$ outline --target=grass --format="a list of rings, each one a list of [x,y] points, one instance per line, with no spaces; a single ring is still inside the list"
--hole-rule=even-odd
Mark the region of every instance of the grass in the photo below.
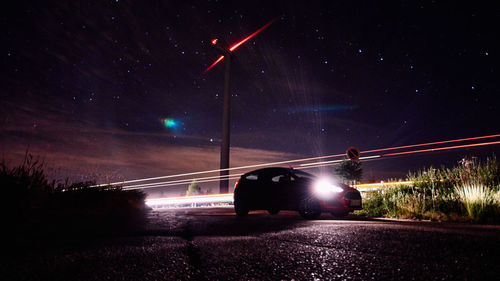
[[[91,181],[75,183],[50,181],[44,171],[44,163],[37,160],[27,154],[22,164],[13,168],[9,168],[4,161],[0,162],[0,185],[3,201],[0,205],[0,211],[6,225],[4,233],[15,235],[66,235],[109,234],[135,230],[144,223],[147,209],[144,202],[145,194],[139,191],[125,191],[116,186],[92,187],[95,183]]]
[[[409,172],[406,180],[414,182],[410,185],[403,185],[395,186],[379,191],[368,192],[364,201],[364,209],[357,213],[362,215],[377,216],[385,216],[405,218],[415,218],[437,220],[467,220],[493,222],[500,222],[500,167],[494,155],[482,162],[475,158],[463,159],[457,166],[450,168],[443,167],[436,169],[432,167],[415,172]]]
[[[499,204],[496,202],[495,195],[497,193],[483,185],[479,184],[467,183],[460,186],[456,186],[455,188],[458,198],[463,204],[468,215],[477,219],[482,220],[486,219],[490,213],[494,213],[495,205]]]

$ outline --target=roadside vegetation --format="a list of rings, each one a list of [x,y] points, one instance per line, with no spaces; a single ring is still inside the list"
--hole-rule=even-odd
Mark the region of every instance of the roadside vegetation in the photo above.
[[[125,191],[116,186],[92,187],[96,182],[65,183],[58,183],[49,180],[44,172],[44,164],[27,154],[22,164],[16,167],[9,168],[4,161],[0,162],[0,185],[2,197],[1,213],[4,223],[4,234],[21,235],[45,235],[56,236],[88,234],[108,234],[134,230],[145,221],[147,209],[144,202],[145,194],[140,191]]]
[[[442,167],[437,169],[432,167],[415,172],[408,173],[406,180],[413,184],[391,186],[382,190],[367,192],[363,202],[363,210],[356,212],[361,215],[441,220],[491,222],[496,223],[500,222],[500,165],[494,155],[484,161],[474,158],[463,159],[457,166],[450,168]]]

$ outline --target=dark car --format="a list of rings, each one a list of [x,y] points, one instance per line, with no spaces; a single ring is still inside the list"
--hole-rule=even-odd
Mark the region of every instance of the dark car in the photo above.
[[[264,168],[247,173],[241,176],[236,183],[234,193],[234,205],[235,211],[238,216],[246,216],[250,210],[266,210],[271,214],[276,214],[281,210],[297,210],[301,216],[307,219],[313,219],[318,217],[323,212],[329,212],[338,217],[346,216],[348,213],[362,208],[361,196],[359,191],[344,184],[338,183],[331,179],[328,180],[319,178],[311,174],[298,170],[290,168]]]

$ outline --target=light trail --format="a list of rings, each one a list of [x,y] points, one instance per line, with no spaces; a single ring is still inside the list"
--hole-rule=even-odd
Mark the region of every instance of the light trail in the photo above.
[[[324,165],[329,166],[325,164],[332,164],[341,162],[344,160],[333,160],[329,161],[317,162],[314,163],[300,164],[299,167],[315,166],[320,165],[318,166]],[[372,156],[360,157],[359,160],[365,160],[370,159],[379,158],[382,156],[378,155],[376,155]]]
[[[499,144],[500,140],[495,142],[492,142],[454,146],[436,148],[420,150],[400,152],[381,155],[377,155],[361,157],[360,160],[373,160],[380,159],[384,157],[426,152],[433,151],[438,151],[455,149],[481,146]],[[158,183],[149,184],[132,186],[127,186],[122,189],[138,189],[160,187],[173,186],[188,183],[193,179],[184,179],[186,180],[164,182],[160,184]],[[331,161],[326,161],[309,163],[298,165],[298,168],[303,169],[331,166],[344,160],[333,160]],[[203,180],[197,181],[200,183],[218,181],[220,177],[218,176],[214,176],[212,177],[207,177],[206,176],[207,180]],[[233,174],[228,177],[230,180],[239,178],[238,177],[243,174]]]
[[[204,180],[215,179],[223,179],[232,176],[236,176],[236,173],[232,175],[228,175],[220,176],[221,175],[206,177],[192,178],[172,181],[160,182],[145,184],[132,185],[126,186],[126,188],[139,187],[145,187],[157,185],[161,184],[178,183],[178,184],[189,183],[193,181],[200,182],[204,182]],[[239,176],[242,174],[237,174]]]
[[[244,174],[240,173],[241,174],[233,174],[221,177],[222,176],[216,176],[188,179],[178,180],[155,183],[126,186],[123,187],[124,190],[137,189],[144,189],[161,187],[172,186],[190,183],[190,182],[195,181],[198,183],[203,183],[217,181],[221,179],[227,179],[231,180],[239,178],[239,177]],[[305,164],[299,165],[300,169],[316,168],[318,167],[331,166],[344,160],[335,160],[333,161],[328,161],[312,163]],[[380,155],[373,156],[361,157],[360,160],[365,160],[377,158],[380,158]]]
[[[150,199],[146,200],[146,205],[153,207],[165,205],[187,204],[202,203],[219,203],[223,202],[232,203],[233,201],[233,193],[228,193],[226,194],[217,194],[207,195],[191,196],[173,197]]]
[[[151,207],[160,206],[182,204],[205,203],[213,203],[222,202],[233,203],[233,193],[228,193],[226,194],[220,194],[208,195],[175,197],[150,199],[146,200],[146,204]],[[492,141],[494,142],[489,142],[433,148],[426,149],[391,153],[380,155],[361,157],[360,160],[373,160],[391,156],[406,155],[418,153],[438,151],[457,149],[463,148],[478,147],[490,145],[500,144],[500,141]],[[377,183],[358,184],[354,187],[363,192],[366,191],[387,188],[396,185],[412,184],[414,182],[412,181],[383,182]],[[337,163],[343,160],[335,160],[331,161],[325,161],[313,163],[309,163],[298,165],[304,169],[325,166],[329,166]],[[149,184],[148,186],[137,185],[139,187],[131,188],[124,187],[124,189],[136,189],[168,186],[175,185],[179,185],[178,181],[169,181],[171,182],[155,183],[160,185]],[[200,178],[200,183],[204,182],[219,181],[220,176],[215,176],[211,177]],[[237,179],[241,174],[227,176],[229,179]],[[464,140],[471,140],[472,138],[467,139],[461,139]],[[450,143],[448,141],[439,143]],[[191,179],[186,179],[184,181],[193,180]],[[477,140],[481,138],[473,138]]]
[[[371,183],[361,184],[357,184],[356,187],[366,188],[375,187],[386,186],[399,185],[410,184],[414,182],[412,181],[404,181],[390,182],[386,182],[382,181],[379,183]]]
[[[257,164],[236,167],[223,169],[218,169],[202,171],[171,175],[155,177],[142,179],[131,180],[127,181],[117,182],[106,184],[97,185],[95,186],[118,185],[137,182],[148,181],[179,177],[197,175],[201,174],[214,173],[222,171],[228,171],[244,169],[263,167],[268,166],[285,164],[297,162],[301,162],[314,160],[326,158],[330,158],[343,156],[346,154],[342,153],[342,154],[329,155],[298,159],[273,162]]]
[[[240,41],[232,45],[229,49],[230,53],[237,49],[241,45],[249,40],[268,27],[278,19],[276,18],[275,18],[260,28],[256,31]],[[205,73],[207,72],[217,64],[224,59],[224,56],[220,56],[214,63],[207,68],[204,72]],[[214,46],[217,42],[217,39],[215,39],[211,41]]]
[[[387,188],[389,188],[396,185],[408,185],[413,184],[413,181],[404,181],[390,182],[386,182],[382,181],[379,183],[374,183],[360,184],[356,184],[355,188],[362,192],[370,191],[375,190]]]
[[[489,142],[476,144],[472,144],[456,146],[442,147],[429,149],[410,151],[401,152],[379,155],[360,157],[360,160],[371,160],[380,159],[383,157],[388,157],[392,156],[403,155],[426,152],[433,151],[438,151],[455,149],[473,147],[484,146],[489,145],[500,144],[500,140],[495,142]],[[123,189],[144,189],[148,188],[161,187],[172,186],[189,183],[193,179],[184,179],[186,180],[173,181],[158,183],[140,185],[130,186],[123,187]],[[298,168],[303,169],[315,168],[320,167],[331,166],[344,160],[333,160],[331,161],[327,161],[317,162],[302,164],[298,165]],[[207,177],[206,176],[207,180],[200,180],[196,182],[200,183],[218,181],[220,178],[220,176],[213,176],[211,177]],[[236,174],[228,176],[230,180],[239,178],[243,174]]]
[[[244,169],[256,168],[275,165],[289,164],[290,163],[311,161],[314,160],[338,157],[345,156],[343,152],[342,154],[336,154],[321,156],[281,161],[265,163],[250,165],[235,167],[224,169],[218,169],[185,173],[163,176],[117,182],[107,184],[95,185],[96,186],[117,185],[121,185],[131,183],[164,179],[204,174],[220,172],[225,170],[230,171]],[[410,145],[404,146],[393,147],[370,150],[361,151],[361,153],[368,153],[401,149],[403,148],[407,148],[423,146],[439,144],[457,142],[490,138],[500,137],[500,134],[494,134],[496,135],[491,135],[468,138],[457,139],[453,140],[449,140],[419,144]],[[395,154],[384,154],[380,156],[390,156]]]
[[[216,194],[204,195],[188,196],[170,197],[158,198],[150,199],[146,200],[146,204],[151,207],[154,207],[170,205],[189,204],[212,203],[233,203],[233,193],[227,193],[225,194]],[[366,191],[375,189],[386,188],[396,185],[412,184],[412,181],[400,181],[396,182],[388,182],[361,184],[356,185],[356,188],[361,191]]]
[[[494,142],[490,142],[474,144],[460,145],[458,146],[444,147],[427,149],[410,151],[391,153],[381,155],[382,157],[393,156],[410,154],[427,152],[434,151],[438,151],[455,149],[473,147],[484,146],[489,145],[500,144],[500,141],[496,141]]]
[[[128,190],[145,189],[161,187],[174,186],[178,186],[182,183],[164,183],[164,184],[157,185],[155,186],[137,187],[129,188],[126,186],[121,189],[125,190]],[[205,180],[199,181],[196,183],[203,183],[220,181],[219,177],[215,179]],[[239,176],[232,176],[225,179],[232,180],[237,179],[241,176],[237,175]],[[185,182],[187,183],[183,183],[184,184],[188,183],[190,182]]]
[[[218,181],[222,178],[219,176],[213,176],[211,177],[200,178],[194,179],[187,179],[175,181],[170,181],[158,183],[144,184],[128,186],[125,186],[121,189],[125,190],[144,189],[162,187],[173,186],[177,186],[183,184],[188,184],[194,180],[198,183],[202,183]],[[334,161],[330,161],[314,163],[308,163],[307,166],[301,167],[297,167],[301,169],[306,169],[322,167],[331,166],[344,160],[336,160]],[[239,178],[243,174],[232,174],[227,176],[221,177],[229,180],[234,180]],[[360,160],[374,160],[381,157],[380,155],[373,156],[361,157]]]
[[[440,144],[448,143],[459,142],[474,140],[500,137],[500,134],[494,134],[496,135],[491,135],[475,137],[458,139],[441,141],[425,143],[421,144],[417,144],[402,146],[393,147],[370,150],[362,151],[360,152],[364,153],[380,152],[382,151],[395,150],[399,149],[417,147],[433,145]]]

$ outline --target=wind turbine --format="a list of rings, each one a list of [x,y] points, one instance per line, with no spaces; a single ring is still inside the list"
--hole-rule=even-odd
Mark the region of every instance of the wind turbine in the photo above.
[[[225,72],[224,81],[223,104],[222,131],[221,151],[220,160],[220,193],[228,193],[229,189],[228,188],[229,183],[228,179],[229,171],[229,159],[230,137],[230,69],[232,52],[256,35],[268,27],[278,19],[275,18],[245,38],[229,47],[222,43],[216,38],[211,41],[212,45],[218,50],[221,56],[203,72],[206,73],[221,61],[225,59]]]

